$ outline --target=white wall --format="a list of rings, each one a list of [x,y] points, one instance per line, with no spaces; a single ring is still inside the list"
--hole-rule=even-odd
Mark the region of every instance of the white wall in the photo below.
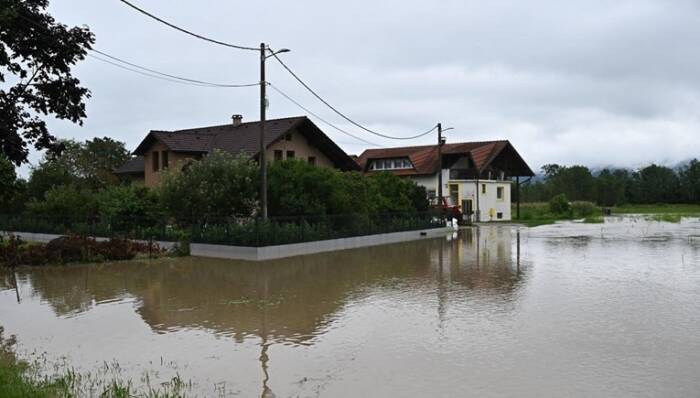
[[[475,221],[507,221],[511,220],[511,187],[512,183],[509,181],[485,180],[479,180],[478,195],[479,208],[481,211],[480,219]],[[449,169],[443,169],[443,196],[449,196],[450,192],[449,188],[451,184],[455,184],[459,185],[459,203],[461,206],[462,201],[468,199],[472,199],[474,211],[477,211],[477,201],[476,196],[477,188],[475,180],[449,180]],[[431,176],[419,176],[411,177],[418,185],[423,186],[428,190],[434,190],[437,192],[438,179],[436,174]],[[504,190],[504,194],[502,199],[497,199],[497,188],[501,186]],[[486,184],[486,194],[481,193],[481,185]],[[498,219],[497,214],[502,212],[502,218]]]

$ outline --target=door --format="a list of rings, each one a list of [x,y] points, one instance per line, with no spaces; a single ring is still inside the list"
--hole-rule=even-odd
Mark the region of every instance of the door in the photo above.
[[[459,185],[457,184],[450,184],[449,188],[450,206],[456,206],[459,202]]]
[[[472,221],[471,220],[473,213],[473,203],[472,199],[465,199],[467,200],[462,200],[462,204],[463,216],[464,220],[468,221]]]

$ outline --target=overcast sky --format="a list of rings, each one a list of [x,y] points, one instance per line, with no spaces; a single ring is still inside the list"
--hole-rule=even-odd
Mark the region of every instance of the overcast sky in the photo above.
[[[330,102],[361,123],[387,134],[408,136],[428,129],[438,122],[456,129],[448,133],[448,142],[509,139],[535,170],[545,163],[633,166],[654,162],[672,165],[700,155],[700,50],[700,3],[696,1],[599,1],[593,0],[545,1],[392,0],[318,1],[197,1],[133,0],[136,4],[183,27],[220,40],[256,47],[262,40],[275,48],[288,47],[292,52],[281,55],[291,67]],[[244,120],[258,120],[258,88],[229,89],[193,87],[147,78],[89,58],[76,67],[76,74],[93,93],[87,104],[88,117],[83,127],[51,121],[53,132],[61,138],[86,139],[97,136],[110,136],[125,142],[133,150],[150,129],[168,130],[228,123],[232,113],[244,114]],[[258,54],[230,49],[203,42],[156,23],[115,0],[53,0],[49,11],[62,23],[89,26],[96,35],[96,48],[140,65],[191,78],[226,83],[255,83],[258,79]],[[301,88],[274,60],[268,66],[268,80],[326,119],[383,147],[407,144],[370,136],[341,120]],[[282,117],[306,114],[273,91],[269,93],[269,117]],[[313,120],[347,152],[358,154],[368,146]],[[432,144],[437,138],[430,136],[409,143]]]

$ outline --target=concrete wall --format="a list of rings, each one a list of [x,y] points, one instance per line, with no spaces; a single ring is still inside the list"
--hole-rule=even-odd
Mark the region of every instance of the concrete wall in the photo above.
[[[201,244],[192,243],[190,247],[192,256],[260,261],[303,255],[326,252],[374,246],[429,238],[446,235],[454,232],[453,228],[437,228],[420,231],[421,230],[337,239],[276,246],[270,246],[257,248],[221,245]]]
[[[266,153],[266,159],[270,162],[274,161],[274,154],[275,150],[281,150],[283,155],[282,159],[287,160],[287,151],[291,150],[295,152],[294,158],[307,161],[309,157],[316,157],[316,166],[329,167],[334,167],[334,164],[321,151],[305,138],[302,134],[295,130],[292,130],[291,135],[291,140],[286,140],[284,135],[280,139],[269,146]]]
[[[342,250],[366,247],[423,239],[446,235],[454,232],[453,228],[437,228],[431,229],[372,235],[338,239],[284,245],[261,247],[247,247],[191,243],[190,248],[192,256],[259,261],[290,257],[302,255]],[[8,232],[0,231],[0,235],[15,235],[26,241],[46,243],[63,235],[16,232]],[[174,242],[155,241],[160,247],[168,250],[175,246]],[[100,242],[109,238],[95,237]]]

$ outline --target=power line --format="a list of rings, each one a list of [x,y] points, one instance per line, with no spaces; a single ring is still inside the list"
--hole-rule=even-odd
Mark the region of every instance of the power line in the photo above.
[[[309,114],[313,116],[325,124],[344,134],[349,136],[357,140],[373,146],[382,146],[375,143],[366,140],[362,138],[352,134],[345,130],[340,128],[324,119],[307,108],[275,86],[271,83],[268,82],[268,84],[271,88],[291,102]]]
[[[86,55],[119,68],[150,77],[171,82],[188,84],[196,86],[207,87],[212,87],[233,88],[259,86],[259,83],[241,84],[223,84],[204,81],[173,75],[165,73],[133,63],[94,48],[86,48],[91,51],[118,62],[119,62],[141,70],[136,70],[96,56],[86,52]],[[18,17],[32,24],[37,28],[36,32],[45,37],[49,37],[50,33],[41,25],[30,18],[18,14]]]
[[[122,69],[156,79],[162,80],[185,85],[189,85],[201,87],[218,87],[212,85],[196,83],[189,82],[166,77],[161,76],[154,74],[145,72],[119,64],[92,54],[88,53],[87,56]]]
[[[92,51],[113,60],[150,73],[160,75],[168,78],[196,84],[196,85],[227,88],[235,88],[259,86],[259,83],[239,84],[223,84],[204,81],[182,77],[165,73],[135,64],[114,56],[93,48]],[[93,56],[95,58],[105,62],[106,60]],[[114,63],[110,62],[109,63],[114,65]]]
[[[157,21],[183,33],[187,34],[205,41],[224,46],[243,50],[260,51],[260,49],[255,47],[251,47],[238,45],[224,42],[209,38],[182,28],[152,14],[125,0],[119,0],[123,3],[141,13]]]
[[[273,52],[272,55],[297,81],[320,101],[344,119],[357,127],[365,131],[383,138],[398,140],[409,140],[419,138],[429,134],[437,129],[437,125],[431,129],[423,133],[417,135],[406,137],[401,137],[391,136],[376,132],[361,125],[348,117],[330,104],[312,89],[295,73]]]

